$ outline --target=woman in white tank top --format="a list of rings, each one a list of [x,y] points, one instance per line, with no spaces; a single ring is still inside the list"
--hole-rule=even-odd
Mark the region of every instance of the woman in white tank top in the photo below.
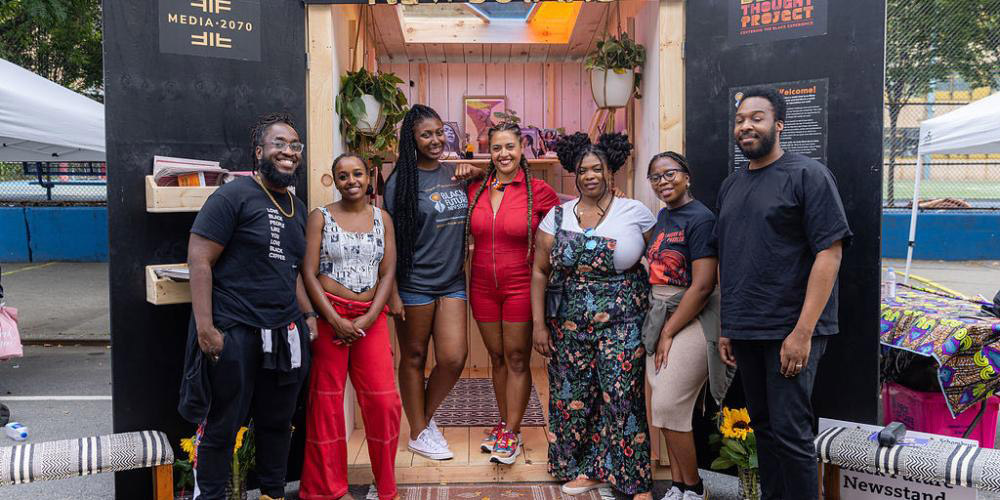
[[[306,448],[299,498],[340,498],[347,495],[347,456],[343,396],[348,372],[356,390],[363,417],[375,481],[380,498],[391,499],[397,495],[394,467],[400,425],[401,405],[394,379],[393,362],[385,312],[387,302],[394,287],[396,255],[392,220],[386,212],[370,203],[370,170],[361,157],[346,153],[335,160],[332,167],[335,185],[342,200],[314,210],[310,215],[307,226],[307,249],[304,261],[304,284],[318,314],[318,336],[312,344],[312,364],[307,415]]]

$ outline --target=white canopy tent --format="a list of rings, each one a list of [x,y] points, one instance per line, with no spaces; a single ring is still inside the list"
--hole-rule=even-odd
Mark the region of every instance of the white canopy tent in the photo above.
[[[915,183],[910,225],[904,283],[908,281],[915,242],[916,220],[924,155],[940,153],[965,154],[1000,153],[1000,92],[987,97],[940,116],[921,122],[915,176]]]
[[[105,162],[105,126],[103,105],[5,60],[0,59],[0,161],[23,162]]]

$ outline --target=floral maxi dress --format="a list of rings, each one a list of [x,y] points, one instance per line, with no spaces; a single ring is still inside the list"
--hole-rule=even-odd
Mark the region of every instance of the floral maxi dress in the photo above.
[[[648,302],[649,285],[646,270],[639,264],[620,274],[615,270],[613,259],[616,240],[593,235],[591,230],[581,233],[562,230],[562,207],[555,207],[556,228],[555,241],[550,256],[552,267],[550,283],[563,283],[563,298],[555,320],[548,321],[553,343],[555,348],[548,368],[550,385],[549,426],[557,439],[548,448],[549,473],[560,480],[569,481],[581,475],[609,483],[622,493],[633,494],[651,491],[650,448],[644,394],[644,348],[641,341],[641,329]]]

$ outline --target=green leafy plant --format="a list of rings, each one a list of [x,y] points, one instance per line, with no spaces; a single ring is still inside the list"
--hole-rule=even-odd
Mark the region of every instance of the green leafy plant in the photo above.
[[[597,42],[594,51],[587,55],[584,62],[587,69],[603,69],[621,74],[628,70],[642,67],[646,60],[646,48],[634,40],[626,33],[621,33],[620,36],[611,35]],[[641,98],[639,91],[641,80],[641,73],[635,72],[634,85],[636,97]]]
[[[354,72],[347,72],[341,79],[341,90],[336,99],[336,110],[341,119],[341,130],[345,141],[349,149],[365,158],[373,166],[381,165],[383,153],[395,149],[397,141],[396,128],[407,111],[407,99],[397,86],[404,82],[393,73],[371,72],[364,68]],[[364,133],[358,129],[358,123],[365,115],[365,107],[362,97],[365,93],[371,95],[381,104],[384,117],[383,125],[372,134]]]

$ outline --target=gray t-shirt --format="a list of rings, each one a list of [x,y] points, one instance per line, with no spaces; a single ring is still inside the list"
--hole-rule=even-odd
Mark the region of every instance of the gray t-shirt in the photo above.
[[[418,170],[419,189],[418,200],[418,216],[419,224],[410,273],[398,282],[400,290],[439,296],[465,290],[464,257],[463,248],[468,203],[465,181],[452,181],[456,166],[449,164],[440,164],[434,171]],[[396,176],[392,174],[385,185],[384,207],[397,224],[394,202],[395,198]]]

